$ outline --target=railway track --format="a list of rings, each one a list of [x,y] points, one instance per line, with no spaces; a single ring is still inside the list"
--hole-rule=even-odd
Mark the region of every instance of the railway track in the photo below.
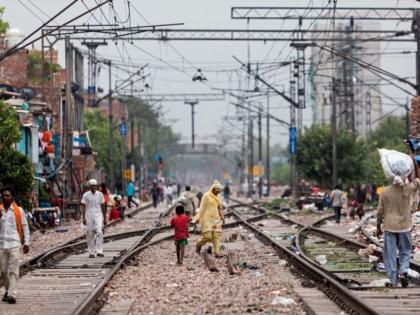
[[[20,275],[23,275],[30,270],[34,268],[37,264],[39,259],[47,255],[51,252],[55,252],[61,247],[69,247],[73,244],[82,243],[85,238],[85,233],[64,242],[52,248],[46,250],[30,258],[25,260],[20,263]],[[152,208],[152,204],[149,203],[145,205],[134,209],[126,214],[127,217],[134,217],[143,212],[147,210]],[[106,231],[117,226],[124,221],[120,219],[118,219],[107,223],[104,227],[104,231]]]
[[[135,256],[148,247],[173,237],[173,232],[170,226],[164,223],[173,209],[173,205],[163,213],[155,213],[154,218],[151,213],[142,212],[147,215],[143,219],[154,224],[149,228],[141,229],[106,235],[104,239],[104,251],[105,257],[92,259],[88,258],[86,242],[82,236],[71,240],[37,256],[21,264],[22,275],[18,285],[18,303],[14,305],[0,303],[0,314],[26,314],[30,312],[37,314],[84,314],[97,313],[103,303],[100,297],[106,285],[118,270],[131,261]],[[232,215],[228,213],[225,228],[236,227],[241,223],[230,219]],[[261,213],[248,219],[252,221],[259,220],[265,215]],[[147,207],[130,214],[136,214],[140,211],[151,208]]]
[[[374,286],[368,285],[374,280],[386,279],[386,273],[375,271],[373,263],[357,254],[357,250],[366,248],[366,245],[347,238],[341,235],[330,232],[318,227],[328,220],[332,220],[332,216],[322,218],[311,225],[299,229],[295,242],[299,255],[290,250],[291,244],[285,244],[279,241],[276,232],[268,231],[244,220],[243,223],[263,241],[277,249],[280,255],[287,259],[292,268],[296,268],[298,274],[304,274],[315,285],[335,302],[339,306],[348,313],[355,314],[418,314],[420,307],[420,288],[418,283],[411,284],[408,288],[389,289],[382,286]],[[321,255],[325,255],[327,259],[326,263],[322,265],[315,259]],[[410,267],[419,272],[418,264],[411,262]],[[279,219],[281,219],[283,215],[274,215]],[[381,252],[377,251],[376,255],[381,256]],[[240,214],[236,212],[237,217],[241,218]],[[299,225],[296,221],[294,225]]]
[[[373,287],[368,285],[371,280],[384,278],[384,274],[372,272],[373,265],[357,256],[356,250],[367,246],[323,230],[317,227],[330,218],[326,216],[310,226],[304,226],[279,212],[270,212],[256,205],[237,204],[231,207],[226,217],[225,230],[240,226],[250,230],[257,240],[273,248],[280,258],[285,259],[295,274],[304,279],[303,283],[309,287],[316,287],[342,309],[350,314],[415,314],[420,306],[420,289],[416,284],[406,289],[389,289]],[[0,305],[0,313],[5,310],[9,314],[18,314],[30,312],[48,314],[83,314],[98,313],[108,297],[102,295],[104,288],[116,272],[131,261],[146,248],[172,238],[171,226],[161,224],[172,209],[168,209],[165,214],[158,219],[153,227],[108,235],[105,238],[105,258],[89,260],[86,253],[86,242],[79,240],[54,249],[37,257],[36,263],[32,263],[26,274],[20,281],[19,286],[20,295],[19,303],[11,307],[7,304]],[[336,263],[321,266],[314,258],[320,255],[325,255]],[[267,257],[262,251],[261,258],[268,260],[273,258]]]

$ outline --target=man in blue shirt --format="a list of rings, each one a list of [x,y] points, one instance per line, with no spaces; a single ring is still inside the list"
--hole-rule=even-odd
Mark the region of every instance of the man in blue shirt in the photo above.
[[[136,206],[140,206],[139,205],[133,198],[135,193],[135,187],[133,182],[131,181],[130,181],[127,186],[127,190],[126,190],[128,201],[128,207],[131,208],[131,202],[133,202]]]

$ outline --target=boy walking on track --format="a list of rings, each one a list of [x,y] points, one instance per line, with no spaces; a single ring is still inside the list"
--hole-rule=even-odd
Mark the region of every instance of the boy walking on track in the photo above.
[[[185,211],[183,206],[179,205],[176,208],[176,215],[172,218],[171,222],[171,226],[173,226],[175,231],[175,235],[174,235],[176,247],[177,259],[177,264],[182,266],[185,251],[185,247],[188,243],[188,225],[191,220],[190,216],[185,215]]]

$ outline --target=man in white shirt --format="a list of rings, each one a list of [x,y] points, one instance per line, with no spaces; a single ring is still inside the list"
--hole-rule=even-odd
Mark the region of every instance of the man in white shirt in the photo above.
[[[168,206],[172,203],[173,197],[173,190],[171,185],[169,184],[168,183],[164,189],[164,192],[167,200],[167,204]]]
[[[95,254],[99,257],[104,257],[103,250],[103,226],[107,224],[106,219],[106,207],[103,194],[97,190],[97,182],[94,178],[89,181],[90,190],[84,193],[81,202],[81,206],[83,223],[86,227],[86,236],[89,253],[89,258],[94,258]]]
[[[14,202],[14,193],[12,188],[5,187],[1,190],[2,202],[0,206],[0,265],[1,273],[5,287],[5,293],[2,300],[10,304],[15,304],[16,300],[15,296],[16,292],[16,286],[19,275],[19,253],[21,245],[23,244],[23,251],[25,254],[29,252],[29,246],[30,236],[29,227],[24,210]]]

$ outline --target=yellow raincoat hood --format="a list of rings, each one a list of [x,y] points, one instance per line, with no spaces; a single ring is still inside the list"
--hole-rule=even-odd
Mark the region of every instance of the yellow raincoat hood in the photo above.
[[[202,233],[210,231],[221,231],[222,225],[222,221],[219,214],[219,209],[222,205],[220,198],[213,193],[214,188],[218,188],[219,190],[223,190],[223,186],[218,181],[214,181],[208,192],[205,193],[203,197],[200,205],[200,209],[197,215],[195,216],[193,221],[199,221],[200,228]]]

